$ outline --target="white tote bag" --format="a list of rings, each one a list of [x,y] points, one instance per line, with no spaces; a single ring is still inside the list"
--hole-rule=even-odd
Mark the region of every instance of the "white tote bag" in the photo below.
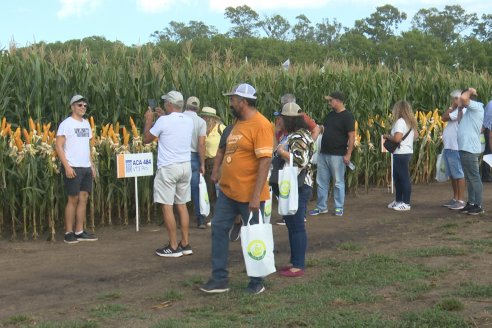
[[[273,197],[272,187],[269,187],[270,199],[266,201],[265,200],[264,211],[265,215],[264,218],[264,222],[266,223],[270,223],[271,219],[272,209],[272,195]]]
[[[247,274],[250,277],[264,277],[276,271],[273,248],[274,248],[272,225],[268,223],[263,222],[261,211],[259,211],[259,223],[251,225],[250,221],[254,215],[251,211],[247,224],[241,227],[240,237]]]
[[[290,154],[290,158],[289,163],[285,164],[283,169],[279,171],[278,176],[279,188],[278,211],[279,215],[292,215],[296,213],[298,208],[298,183],[297,178],[298,168],[293,165],[293,154]]]
[[[446,182],[449,178],[446,173],[446,167],[444,158],[443,154],[444,150],[437,156],[436,167],[436,175],[435,179],[439,182]]]
[[[207,188],[205,179],[204,178],[202,174],[200,174],[199,189],[199,198],[200,210],[200,214],[206,217],[210,214],[210,205]]]
[[[314,143],[314,151],[313,155],[311,159],[311,163],[317,165],[317,162],[321,148],[321,143],[323,135],[321,133],[317,138]]]

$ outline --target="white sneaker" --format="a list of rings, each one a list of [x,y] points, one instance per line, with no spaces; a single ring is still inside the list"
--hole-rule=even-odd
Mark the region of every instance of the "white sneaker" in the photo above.
[[[400,202],[400,203],[396,205],[393,209],[399,211],[408,211],[412,208],[411,207],[410,205],[403,202]]]
[[[387,207],[390,209],[392,209],[400,203],[398,202],[396,202],[395,200],[393,201],[390,203],[389,203]]]

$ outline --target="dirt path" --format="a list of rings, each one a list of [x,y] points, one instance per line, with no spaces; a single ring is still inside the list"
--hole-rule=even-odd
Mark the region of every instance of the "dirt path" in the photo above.
[[[15,242],[0,239],[0,320],[16,315],[27,314],[43,319],[75,317],[80,310],[89,307],[103,294],[124,290],[125,302],[136,307],[151,307],[154,301],[151,297],[171,288],[193,290],[193,286],[183,287],[185,281],[194,282],[208,278],[210,271],[210,229],[202,230],[192,228],[190,239],[195,255],[176,259],[163,259],[154,255],[154,250],[167,241],[164,227],[156,225],[142,226],[140,233],[135,232],[133,226],[104,227],[97,229],[98,242],[69,245],[63,243],[60,235],[55,243],[43,241]],[[363,192],[358,196],[348,196],[346,200],[346,215],[342,218],[329,215],[308,218],[308,259],[345,256],[336,246],[347,241],[361,246],[361,254],[377,253],[394,254],[421,247],[458,245],[463,240],[492,238],[492,184],[484,185],[484,201],[486,210],[490,206],[490,211],[480,217],[461,215],[440,206],[450,196],[450,186],[445,183],[414,186],[412,198],[412,210],[408,212],[396,212],[385,207],[393,198],[386,190],[372,189],[367,195]],[[491,254],[480,254],[466,258],[470,266],[459,272],[460,279],[465,278],[478,283],[491,284],[490,270],[492,262]],[[241,284],[246,280],[239,241],[230,244],[230,266],[232,280]],[[274,225],[277,264],[287,263],[289,254],[286,227]],[[168,313],[178,313],[180,308],[201,301],[195,297],[183,300]],[[470,315],[476,315],[483,310],[483,302],[466,308]],[[442,265],[443,258],[427,258],[421,260],[430,265]],[[447,260],[451,266],[463,260],[452,258]],[[307,276],[314,275],[316,270],[308,271]],[[452,277],[445,284],[454,283]],[[273,276],[268,279],[281,279]]]

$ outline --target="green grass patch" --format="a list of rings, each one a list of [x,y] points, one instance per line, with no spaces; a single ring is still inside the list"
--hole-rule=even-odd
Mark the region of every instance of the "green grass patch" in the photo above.
[[[196,275],[186,279],[183,283],[184,286],[187,287],[193,287],[204,283],[204,278],[201,276]]]
[[[446,224],[439,226],[439,228],[444,229],[458,229],[459,227],[460,226],[456,223],[446,223]]]
[[[173,289],[170,289],[163,293],[156,296],[152,297],[152,300],[160,302],[171,301],[173,302],[178,301],[183,299],[184,297],[183,293]]]
[[[232,322],[236,322],[243,327],[273,327],[283,327],[391,327],[395,325],[379,315],[357,311],[350,309],[351,305],[377,302],[382,299],[378,292],[380,288],[397,284],[409,284],[437,275],[438,271],[419,264],[407,263],[395,257],[379,255],[372,255],[357,259],[344,261],[328,260],[320,260],[316,262],[317,271],[315,279],[308,279],[308,274],[300,279],[292,279],[292,284],[282,288],[276,288],[276,279],[269,280],[266,293],[255,296],[244,295],[242,291],[247,282],[235,281],[230,286],[232,291],[225,295],[217,295],[204,301],[202,305],[184,310],[190,327],[229,327]],[[215,326],[208,323],[213,322]]]
[[[114,292],[103,293],[99,295],[98,295],[97,299],[103,301],[113,301],[121,298],[122,296],[121,292],[119,291],[112,291]]]
[[[411,257],[427,257],[450,256],[460,256],[467,255],[466,249],[454,247],[429,247],[425,248],[421,248],[410,250],[403,252],[403,255]]]
[[[483,246],[492,247],[492,239],[477,239],[473,240],[467,240],[463,242],[468,245],[472,245]]]
[[[464,328],[471,327],[461,316],[454,314],[438,309],[430,309],[420,312],[411,312],[407,313],[402,316],[402,322],[398,326],[398,328]]]
[[[6,320],[4,322],[5,324],[10,325],[14,325],[31,324],[35,322],[35,320],[33,317],[26,315],[16,315],[10,317]]]
[[[152,328],[182,328],[183,326],[183,320],[181,319],[168,319],[164,320],[161,320],[149,327]]]
[[[31,327],[33,328],[97,328],[99,327],[96,322],[87,320],[74,320],[76,321],[56,322],[44,322]]]
[[[359,251],[363,248],[361,246],[351,242],[345,242],[338,245],[337,249],[342,250],[348,251],[352,251],[357,252],[355,251]]]
[[[305,262],[305,267],[308,268],[318,267],[322,265],[323,263],[323,261],[317,258],[307,258]]]
[[[450,299],[445,299],[437,303],[435,307],[437,309],[445,311],[460,311],[464,309],[464,305],[461,301],[457,299],[452,298]]]
[[[473,240],[467,240],[463,241],[464,244],[470,246],[472,251],[477,252],[482,252],[491,253],[492,251],[492,239],[475,239]]]
[[[454,293],[452,293],[456,296],[458,296],[466,298],[492,298],[492,285],[482,285],[471,283],[465,283],[460,285],[459,290]]]
[[[113,318],[118,317],[123,313],[127,311],[128,311],[128,309],[125,305],[119,304],[102,304],[90,309],[90,313],[96,317],[101,318]]]
[[[401,294],[404,298],[405,300],[409,301],[413,301],[418,299],[431,290],[432,288],[431,284],[425,281],[412,281],[405,283],[405,284],[401,289]]]

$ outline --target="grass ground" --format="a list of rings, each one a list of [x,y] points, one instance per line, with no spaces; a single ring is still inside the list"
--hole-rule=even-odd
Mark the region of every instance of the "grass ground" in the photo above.
[[[265,293],[253,297],[242,293],[247,281],[238,243],[231,243],[231,292],[219,295],[205,295],[196,288],[209,277],[209,233],[193,229],[192,239],[196,255],[178,260],[160,259],[152,255],[152,247],[162,241],[163,227],[145,226],[140,234],[134,234],[130,228],[102,228],[98,230],[100,242],[72,247],[44,242],[12,243],[0,240],[0,265],[6,278],[0,287],[0,296],[4,305],[0,312],[0,327],[57,328],[133,327],[169,328],[176,327],[391,327],[397,328],[424,327],[492,327],[492,278],[489,273],[492,262],[492,220],[489,214],[477,218],[455,213],[439,206],[446,188],[442,185],[415,186],[415,201],[411,211],[403,214],[384,209],[388,195],[382,192],[348,198],[348,214],[343,220],[327,215],[308,219],[309,246],[306,275],[300,278],[287,279],[274,274],[267,278]],[[274,226],[276,257],[279,266],[287,262],[289,253],[285,227]],[[89,263],[90,271],[80,272],[77,267],[61,276],[59,267],[75,256],[77,262]],[[38,284],[26,282],[16,286],[16,281],[33,279],[37,277],[43,280],[42,294],[38,295]],[[33,267],[32,272],[16,268],[25,268],[29,262]],[[50,264],[43,268],[43,260]]]

